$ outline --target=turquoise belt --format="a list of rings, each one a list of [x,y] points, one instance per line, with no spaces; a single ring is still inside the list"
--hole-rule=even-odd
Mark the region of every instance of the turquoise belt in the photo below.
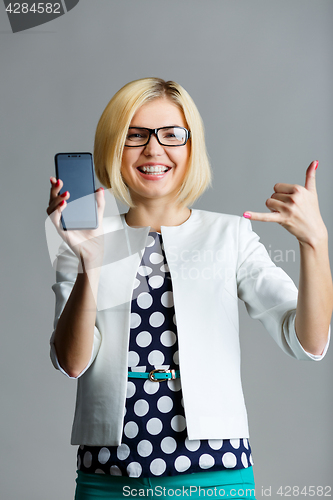
[[[160,369],[156,369],[149,372],[137,372],[129,371],[128,373],[128,377],[131,378],[148,379],[152,381],[153,382],[159,382],[169,380],[175,380],[176,378],[180,378],[180,372],[181,371],[172,369],[170,370]]]

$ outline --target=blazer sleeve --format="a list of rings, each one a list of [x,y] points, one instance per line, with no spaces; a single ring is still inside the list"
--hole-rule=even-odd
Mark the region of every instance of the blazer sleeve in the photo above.
[[[82,372],[76,377],[70,377],[60,365],[58,359],[54,343],[55,332],[58,321],[61,315],[75,283],[78,271],[79,261],[75,254],[64,241],[60,246],[56,261],[56,283],[51,287],[55,294],[55,308],[54,329],[50,341],[50,356],[54,367],[70,378],[78,378],[86,372],[93,362],[99,350],[101,342],[101,335],[99,329],[95,325],[94,332],[94,338],[92,352],[90,360],[88,364]]]
[[[251,223],[248,219],[240,218],[238,243],[239,247],[237,270],[238,297],[245,302],[246,309],[252,318],[259,319],[269,333],[284,352],[293,357],[300,360],[320,360],[325,356],[329,344],[330,334],[322,355],[314,355],[304,350],[297,336],[295,329],[295,321],[298,290],[289,276],[272,262],[263,244],[259,243],[259,236],[252,230]]]

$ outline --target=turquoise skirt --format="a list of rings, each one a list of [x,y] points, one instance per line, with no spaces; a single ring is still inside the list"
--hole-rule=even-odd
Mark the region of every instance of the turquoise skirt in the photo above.
[[[210,471],[172,476],[141,478],[134,478],[97,474],[88,474],[81,471],[77,471],[75,500],[127,499],[140,498],[167,498],[171,497],[199,499],[206,498],[227,498],[235,500],[255,499],[255,486],[252,466],[244,469],[234,470]]]

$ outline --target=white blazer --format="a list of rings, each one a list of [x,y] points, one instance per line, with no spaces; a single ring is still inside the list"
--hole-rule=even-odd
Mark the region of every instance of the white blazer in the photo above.
[[[190,218],[180,226],[162,227],[161,231],[166,257],[171,274],[178,336],[180,374],[188,436],[189,440],[241,438],[248,437],[248,423],[241,383],[238,308],[238,297],[243,300],[251,317],[259,319],[282,350],[294,358],[302,360],[321,360],[327,351],[328,343],[322,355],[318,356],[307,353],[302,347],[296,335],[294,326],[297,292],[295,285],[282,269],[275,266],[256,234],[252,231],[250,221],[240,217],[192,209]],[[78,378],[77,397],[71,443],[83,445],[120,446],[123,429],[123,418],[126,398],[131,304],[134,283],[150,227],[132,228],[126,224],[125,215],[104,219],[106,250],[105,254],[107,259],[102,268],[98,295],[94,345],[90,362]],[[52,287],[56,297],[55,328],[75,281],[79,261],[67,245],[63,244],[57,261],[57,283]],[[51,358],[56,368],[60,369],[54,347],[52,334],[51,341]]]

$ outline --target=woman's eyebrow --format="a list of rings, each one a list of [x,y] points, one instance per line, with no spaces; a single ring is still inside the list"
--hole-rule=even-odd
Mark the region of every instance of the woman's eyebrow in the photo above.
[[[187,128],[182,125],[172,124],[174,125],[168,125],[161,127],[155,127],[158,128],[169,128],[176,127]],[[140,126],[138,125],[130,125],[129,128],[144,128],[154,130],[153,128]]]

